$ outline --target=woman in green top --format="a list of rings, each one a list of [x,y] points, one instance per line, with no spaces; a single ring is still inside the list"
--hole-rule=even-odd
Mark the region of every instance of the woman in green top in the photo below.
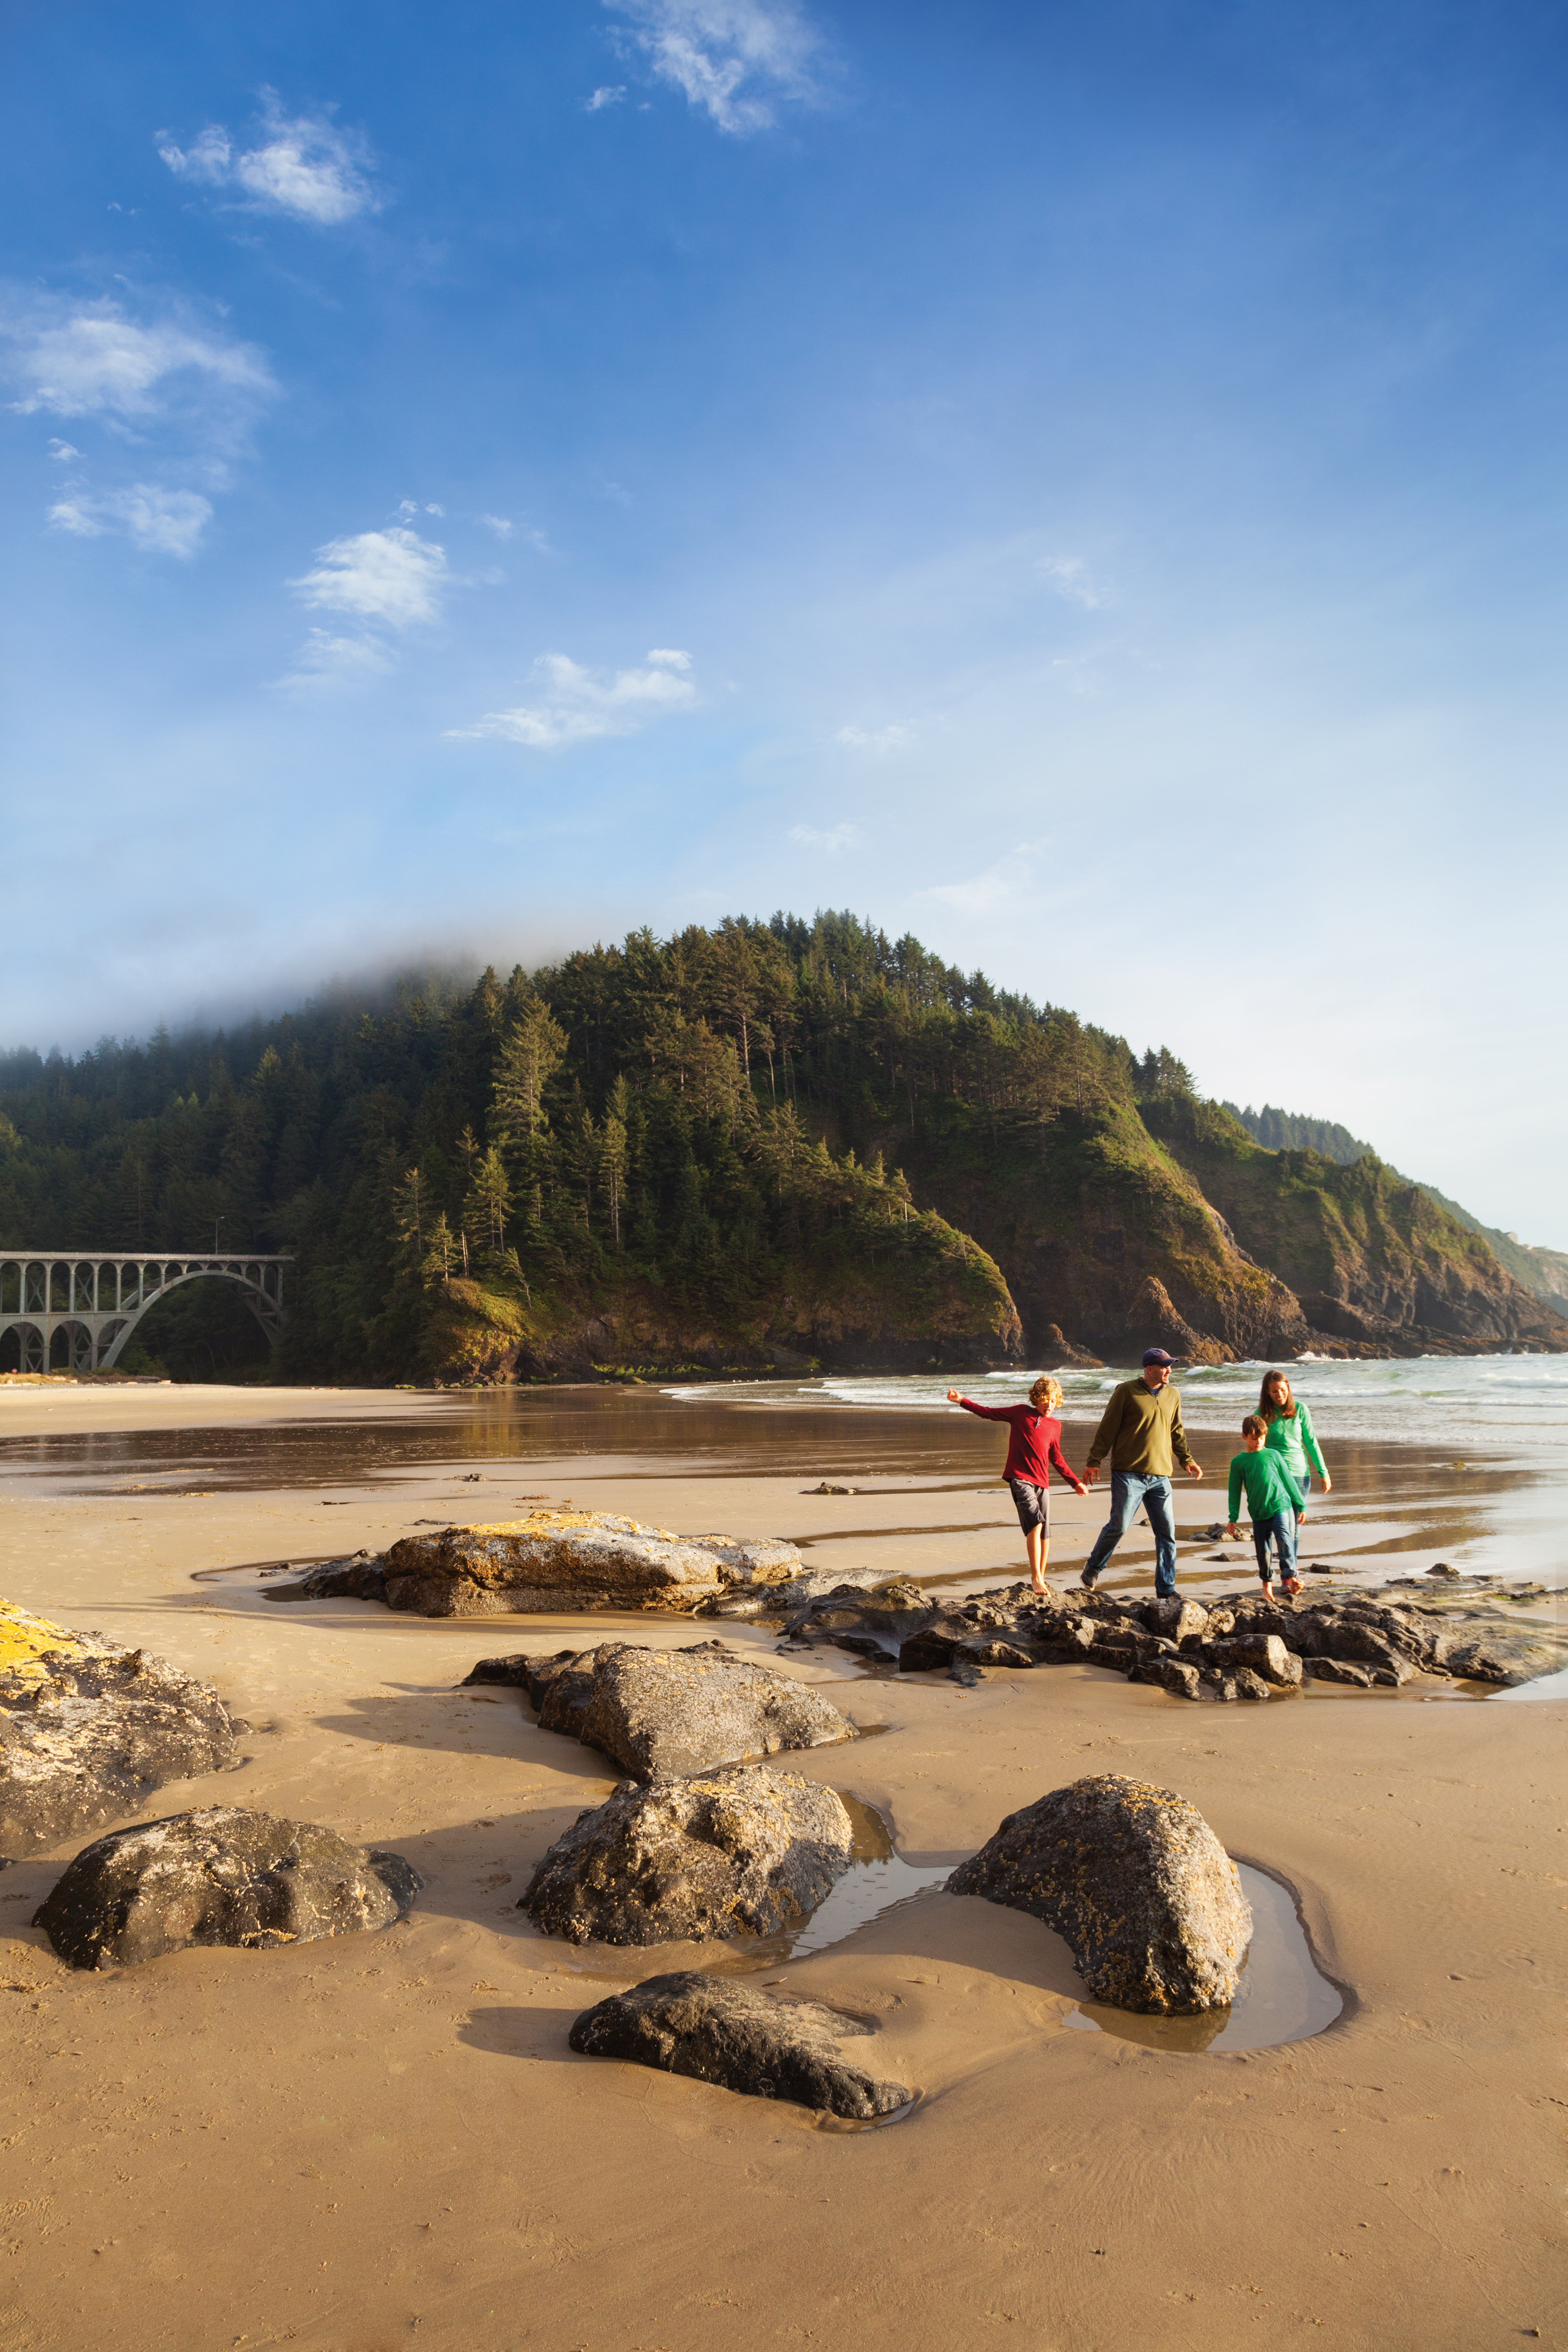
[[[1289,1381],[1282,1371],[1271,1370],[1263,1379],[1258,1412],[1267,1427],[1267,1448],[1283,1455],[1283,1465],[1296,1486],[1300,1499],[1296,1511],[1298,1531],[1304,1521],[1312,1468],[1319,1474],[1324,1494],[1331,1492],[1331,1480],[1313,1431],[1307,1403],[1294,1398]]]

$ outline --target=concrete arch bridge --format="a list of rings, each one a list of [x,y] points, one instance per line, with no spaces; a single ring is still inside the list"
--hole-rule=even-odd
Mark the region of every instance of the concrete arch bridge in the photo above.
[[[174,1290],[195,1279],[218,1278],[236,1284],[268,1339],[276,1344],[284,1322],[283,1269],[295,1262],[289,1255],[222,1255],[0,1253],[0,1371],[96,1370],[114,1367],[145,1314]]]

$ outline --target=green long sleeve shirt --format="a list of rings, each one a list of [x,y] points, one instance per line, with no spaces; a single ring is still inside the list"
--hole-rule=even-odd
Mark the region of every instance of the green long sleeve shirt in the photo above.
[[[1305,1402],[1297,1398],[1294,1416],[1279,1415],[1268,1425],[1266,1448],[1281,1455],[1293,1476],[1303,1480],[1309,1477],[1309,1462],[1321,1478],[1328,1477],[1326,1465],[1313,1431],[1310,1412]]]
[[[1299,1501],[1298,1492],[1279,1454],[1266,1447],[1255,1452],[1245,1451],[1234,1456],[1230,1464],[1227,1521],[1234,1524],[1237,1518],[1241,1492],[1246,1489],[1249,1516],[1255,1522],[1285,1512],[1295,1513]]]
[[[1109,1451],[1111,1471],[1169,1478],[1177,1461],[1185,1468],[1192,1461],[1183,1423],[1179,1392],[1170,1384],[1152,1391],[1142,1378],[1120,1384],[1110,1397],[1087,1457],[1089,1466],[1097,1468]]]

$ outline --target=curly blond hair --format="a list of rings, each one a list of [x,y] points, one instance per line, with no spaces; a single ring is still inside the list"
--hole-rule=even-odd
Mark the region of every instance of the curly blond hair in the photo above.
[[[1063,1391],[1059,1383],[1053,1378],[1044,1375],[1035,1381],[1029,1391],[1028,1401],[1043,1412],[1054,1414],[1058,1412],[1063,1401]]]

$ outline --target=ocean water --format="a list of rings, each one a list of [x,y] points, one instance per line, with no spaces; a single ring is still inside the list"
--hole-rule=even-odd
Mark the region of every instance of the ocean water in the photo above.
[[[1306,1401],[1321,1437],[1435,1447],[1462,1463],[1468,1452],[1542,1465],[1546,1458],[1568,1459],[1568,1357],[1501,1354],[1483,1357],[1398,1359],[1349,1361],[1304,1358],[1284,1366],[1296,1393]],[[681,1402],[786,1406],[850,1406],[922,1414],[957,1412],[945,1402],[950,1385],[984,1403],[1022,1401],[1036,1373],[1027,1371],[892,1376],[825,1375],[817,1379],[690,1384],[664,1391]],[[1217,1367],[1184,1367],[1176,1373],[1185,1423],[1194,1429],[1232,1431],[1256,1404],[1268,1363],[1251,1361]],[[1057,1371],[1064,1394],[1064,1415],[1076,1423],[1095,1418],[1116,1383],[1137,1375],[1137,1366]]]

